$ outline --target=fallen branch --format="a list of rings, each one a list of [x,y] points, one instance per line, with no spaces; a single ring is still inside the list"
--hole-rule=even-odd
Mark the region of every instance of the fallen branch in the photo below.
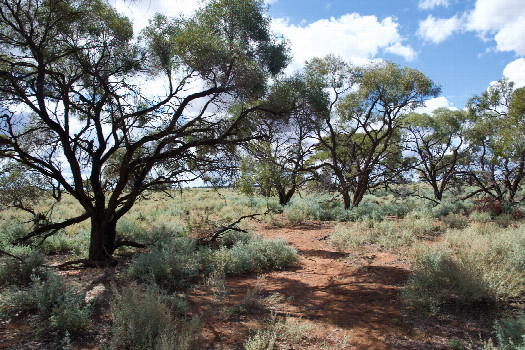
[[[62,270],[69,266],[74,265],[83,265],[84,268],[95,268],[109,266],[116,266],[118,263],[118,261],[113,259],[112,260],[104,261],[94,261],[86,259],[78,259],[80,260],[75,260],[66,262],[56,266],[59,270]],[[81,268],[83,267],[78,267]]]
[[[121,241],[117,241],[115,244],[115,249],[120,248],[118,247],[126,246],[138,248],[146,248],[147,246],[147,245],[140,243],[128,240],[123,240]]]
[[[24,262],[24,259],[20,257],[7,252],[1,249],[0,250],[0,254],[6,255],[10,257],[14,258],[22,262]]]
[[[223,233],[229,230],[233,230],[235,231],[247,233],[247,231],[236,227],[242,220],[268,214],[270,212],[269,209],[264,213],[259,213],[247,215],[242,216],[234,222],[227,225],[222,226],[209,237],[201,238],[198,243],[201,245],[208,245],[215,242]]]

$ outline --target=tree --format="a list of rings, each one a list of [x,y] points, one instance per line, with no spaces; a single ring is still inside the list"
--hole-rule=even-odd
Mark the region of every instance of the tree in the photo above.
[[[463,128],[466,118],[465,111],[453,111],[446,108],[441,108],[434,111],[432,115],[413,113],[409,114],[404,120],[405,149],[409,151],[416,156],[417,160],[414,167],[419,174],[421,179],[432,187],[435,200],[441,201],[444,193],[454,182],[457,177],[457,171],[465,155],[463,144]]]
[[[390,62],[375,64],[362,68],[353,68],[335,57],[329,56],[323,59],[315,59],[307,64],[307,74],[314,80],[331,91],[332,100],[330,108],[331,113],[317,133],[319,154],[317,163],[314,169],[329,168],[333,176],[332,186],[342,195],[345,209],[359,204],[367,190],[390,182],[399,178],[402,169],[401,144],[400,132],[402,116],[421,104],[427,99],[438,94],[440,90],[432,81],[417,70],[402,67]]]
[[[116,235],[116,223],[131,208],[144,192],[157,186],[176,183],[200,176],[203,169],[219,162],[221,152],[252,137],[244,131],[246,123],[265,108],[262,98],[266,91],[268,77],[276,76],[287,64],[287,48],[269,32],[269,19],[264,12],[264,3],[259,0],[213,0],[197,11],[193,17],[170,19],[162,15],[156,15],[137,41],[133,34],[131,23],[102,0],[0,0],[0,97],[3,110],[0,121],[1,147],[0,156],[23,165],[68,193],[80,203],[85,212],[60,222],[50,222],[29,234],[25,239],[89,219],[91,223],[89,261],[108,261],[119,244]],[[227,113],[232,102],[239,106],[234,113]],[[150,87],[144,85],[149,79]]]
[[[278,194],[280,205],[286,205],[298,189],[307,179],[305,172],[310,157],[314,151],[314,132],[328,112],[327,105],[327,99],[323,91],[315,86],[308,86],[303,76],[296,76],[277,82],[273,88],[272,95],[276,105],[273,109],[283,111],[283,117],[277,118],[267,118],[257,125],[256,135],[261,138],[247,143],[243,147],[246,155],[241,162],[241,173],[238,181],[239,187],[247,193],[253,193],[253,189],[256,184],[263,195],[268,196]]]
[[[504,78],[489,87],[486,91],[473,97],[468,101],[469,117],[469,125],[466,133],[471,157],[470,164],[465,173],[467,177],[477,189],[468,196],[471,196],[482,193],[498,201],[511,203],[515,201],[516,195],[521,187],[525,174],[525,142],[523,135],[525,122],[524,103],[525,92],[523,88],[515,90],[513,82]]]

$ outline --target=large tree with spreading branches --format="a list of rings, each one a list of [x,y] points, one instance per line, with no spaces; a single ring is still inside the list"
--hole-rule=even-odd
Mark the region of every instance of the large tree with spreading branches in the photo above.
[[[36,173],[54,193],[67,192],[83,207],[82,213],[60,220],[48,219],[22,239],[47,236],[67,226],[87,220],[91,222],[89,261],[109,261],[119,244],[116,234],[116,223],[136,202],[146,190],[200,176],[202,170],[213,166],[223,151],[251,138],[253,119],[272,112],[265,103],[268,81],[285,67],[288,59],[286,45],[270,32],[264,2],[259,0],[210,0],[189,18],[172,18],[156,15],[138,37],[134,35],[130,21],[102,0],[0,0],[0,156],[5,169],[14,168]]]

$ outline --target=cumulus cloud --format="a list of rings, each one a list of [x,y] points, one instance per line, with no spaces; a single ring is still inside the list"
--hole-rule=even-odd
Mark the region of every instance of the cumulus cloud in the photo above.
[[[195,12],[200,6],[202,2],[193,0],[152,0],[140,1],[118,0],[110,0],[110,4],[114,6],[118,12],[123,14],[132,20],[135,33],[137,33],[148,24],[148,20],[152,18],[154,14],[159,13],[165,14],[169,17],[175,17],[181,15],[188,16]]]
[[[464,21],[462,17],[456,16],[448,19],[434,18],[431,14],[425,20],[420,22],[418,32],[417,30],[417,35],[427,41],[434,42],[432,43],[437,44],[445,40],[454,34],[462,29]]]
[[[442,6],[447,7],[449,6],[449,1],[447,0],[420,0],[418,5],[419,9],[423,10],[427,10],[432,9],[438,6]]]
[[[332,53],[346,60],[359,65],[369,63],[381,50],[402,56],[407,60],[413,60],[417,54],[412,48],[403,44],[403,40],[398,31],[398,23],[391,16],[380,21],[376,16],[362,16],[357,13],[343,15],[339,18],[322,19],[307,25],[291,25],[287,19],[280,18],[272,20],[272,29],[276,32],[281,34],[290,41],[292,53],[294,57],[290,69],[299,69],[305,61],[317,57],[322,57]]]
[[[403,45],[398,42],[386,48],[385,51],[394,54],[404,57],[407,61],[412,61],[416,59],[417,54],[415,50],[409,46]]]
[[[521,0],[508,0],[504,1],[482,0],[477,0],[474,9],[468,15],[467,28],[478,33],[484,40],[493,39],[496,41],[496,50],[514,52],[519,55],[525,55],[525,42],[523,39],[525,36],[525,1]]]
[[[525,86],[525,58],[520,58],[508,64],[503,71],[503,75],[505,76],[515,83],[515,88],[517,88]]]
[[[457,110],[446,97],[438,97],[436,98],[432,98],[427,101],[426,100],[425,106],[420,107],[415,110],[418,113],[425,113],[430,114],[435,110],[439,108],[444,107],[448,108],[452,110]]]

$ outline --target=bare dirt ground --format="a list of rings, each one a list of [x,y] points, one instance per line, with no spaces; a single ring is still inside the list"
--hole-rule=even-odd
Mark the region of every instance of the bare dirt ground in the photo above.
[[[222,310],[209,303],[203,303],[202,295],[194,294],[192,298],[195,311],[200,314],[205,325],[203,349],[219,349],[223,348],[242,349],[242,342],[249,336],[251,328],[258,328],[264,312],[273,312],[282,317],[312,322],[315,326],[314,331],[299,347],[286,347],[282,349],[301,349],[336,348],[341,345],[344,338],[349,339],[347,349],[451,349],[456,338],[463,348],[477,348],[483,339],[487,339],[493,320],[493,312],[482,307],[478,312],[451,309],[443,316],[414,315],[404,309],[399,299],[399,294],[410,273],[409,252],[405,250],[394,253],[382,252],[380,247],[369,247],[356,258],[349,258],[350,254],[337,252],[326,240],[334,225],[329,223],[310,222],[300,226],[281,228],[258,226],[255,232],[267,238],[278,238],[286,240],[298,250],[300,261],[297,268],[292,271],[268,272],[261,284],[261,297],[277,296],[278,301],[265,309],[232,318],[225,317],[224,308],[241,303],[247,292],[258,284],[256,276],[228,278],[229,298]]]
[[[202,338],[198,349],[243,349],[246,340],[270,318],[311,324],[306,336],[294,344],[276,342],[276,349],[297,349],[455,349],[458,340],[463,349],[476,348],[489,336],[496,311],[480,307],[478,311],[466,311],[453,307],[436,316],[414,314],[403,308],[399,298],[400,291],[410,274],[408,251],[386,252],[379,247],[369,247],[360,253],[359,257],[349,258],[349,252],[337,252],[329,243],[328,236],[333,227],[332,223],[309,222],[300,226],[277,228],[258,223],[253,231],[267,238],[280,238],[286,240],[298,250],[300,260],[296,268],[291,270],[268,272],[261,278],[255,275],[228,277],[226,281],[228,293],[221,298],[216,297],[209,288],[196,288],[189,293],[191,313],[200,317],[203,324]],[[53,334],[37,337],[30,320],[15,320],[10,322],[0,323],[0,349],[51,349]],[[63,274],[81,287],[87,288],[92,293],[107,293],[110,285],[118,276],[118,268],[109,268],[105,270],[92,270],[69,271]],[[97,349],[101,339],[95,333],[74,341],[77,349]],[[254,305],[246,306],[245,298],[248,292],[255,292]],[[109,323],[109,315],[99,312],[96,317],[98,322]]]

